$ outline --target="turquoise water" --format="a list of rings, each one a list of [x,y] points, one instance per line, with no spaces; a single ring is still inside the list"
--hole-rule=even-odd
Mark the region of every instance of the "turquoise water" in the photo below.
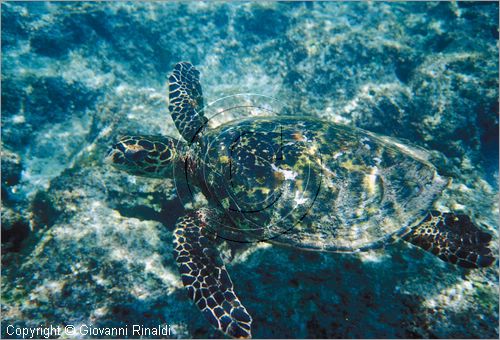
[[[187,2],[179,3],[2,2],[2,337],[23,337],[10,332],[14,329],[73,325],[99,328],[124,327],[139,324],[146,327],[171,326],[171,337],[221,337],[187,298],[172,255],[172,226],[185,211],[172,179],[141,179],[114,170],[102,161],[110,145],[123,133],[179,136],[167,108],[167,76],[177,61],[189,60],[200,70],[205,102],[240,93],[257,93],[275,98],[287,114],[310,116],[379,133],[429,151],[438,171],[454,180],[434,205],[435,209],[465,213],[498,241],[498,3],[343,3],[224,3]],[[423,251],[400,242],[381,250],[358,254],[307,253],[277,246],[220,244],[220,249],[238,295],[254,318],[252,334],[258,338],[498,338],[498,263],[488,269],[468,270],[450,265]],[[249,112],[231,112],[215,124],[245,117]],[[201,195],[193,205],[204,205]]]

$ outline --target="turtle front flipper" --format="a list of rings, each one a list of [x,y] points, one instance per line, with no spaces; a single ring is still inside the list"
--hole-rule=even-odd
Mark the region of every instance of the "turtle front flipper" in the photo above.
[[[492,237],[490,234],[482,231],[472,223],[469,217],[465,215],[456,215],[452,213],[443,213],[436,211],[432,211],[420,224],[415,227],[407,234],[402,238],[434,254],[444,261],[452,263],[468,268],[486,267],[491,265],[495,262],[495,257],[488,245]]]
[[[174,234],[174,253],[184,285],[187,289],[189,296],[212,325],[226,334],[235,338],[251,338],[251,328],[252,318],[233,291],[233,285],[222,260],[213,243],[215,235],[208,231],[206,227],[212,218],[213,212],[205,208],[187,214],[178,220]]]
[[[178,130],[185,140],[189,143],[195,142],[200,133],[205,126],[208,120],[203,114],[203,98],[202,89],[199,80],[199,72],[190,62],[178,62],[175,66],[169,78],[169,109],[175,124]]]

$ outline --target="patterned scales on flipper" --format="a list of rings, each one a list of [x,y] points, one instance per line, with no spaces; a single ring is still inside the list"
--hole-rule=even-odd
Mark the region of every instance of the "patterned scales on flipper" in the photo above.
[[[433,211],[422,222],[411,230],[411,232],[402,238],[434,254],[444,261],[453,263],[468,268],[488,267],[496,260],[488,244],[493,237],[489,234],[482,231],[473,224],[468,216],[464,215],[456,215],[452,213],[444,213]]]
[[[233,291],[233,285],[222,260],[215,247],[213,242],[216,236],[205,228],[212,218],[210,209],[203,208],[189,213],[179,219],[174,232],[174,253],[184,285],[188,289],[188,294],[211,324],[229,336],[236,338],[251,338],[251,328],[252,318]]]
[[[183,137],[189,143],[193,143],[199,135],[201,130],[204,128],[208,120],[203,114],[203,96],[201,86],[199,82],[199,71],[195,69],[191,63],[185,62],[181,62],[176,64],[169,78],[169,109],[176,127]]]

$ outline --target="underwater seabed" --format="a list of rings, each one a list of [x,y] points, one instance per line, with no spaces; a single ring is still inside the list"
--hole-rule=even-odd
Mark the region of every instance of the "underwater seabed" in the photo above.
[[[494,235],[494,250],[498,254],[498,3],[423,2],[415,3],[271,3],[156,3],[68,3],[2,2],[2,338],[10,338],[6,326],[25,327],[80,325],[115,327],[137,324],[152,328],[168,324],[175,338],[222,338],[188,299],[172,255],[172,224],[185,213],[172,180],[142,179],[113,170],[102,161],[110,145],[123,133],[179,136],[167,111],[167,74],[176,62],[189,59],[200,71],[206,102],[237,93],[261,93],[286,103],[288,112],[364,128],[431,150],[440,172],[454,180],[434,207],[439,210],[463,212]],[[498,338],[499,282],[498,265],[482,270],[460,269],[401,241],[382,250],[353,254],[304,252],[265,244],[241,246],[222,242],[220,248],[237,293],[254,319],[252,333],[255,338]],[[232,110],[225,120],[243,118]]]

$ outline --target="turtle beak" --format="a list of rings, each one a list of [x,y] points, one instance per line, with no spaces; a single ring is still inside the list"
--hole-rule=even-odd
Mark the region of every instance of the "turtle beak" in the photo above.
[[[104,159],[105,164],[114,165],[115,163],[115,156],[119,151],[114,148],[110,148],[112,149],[108,150],[107,154]]]

